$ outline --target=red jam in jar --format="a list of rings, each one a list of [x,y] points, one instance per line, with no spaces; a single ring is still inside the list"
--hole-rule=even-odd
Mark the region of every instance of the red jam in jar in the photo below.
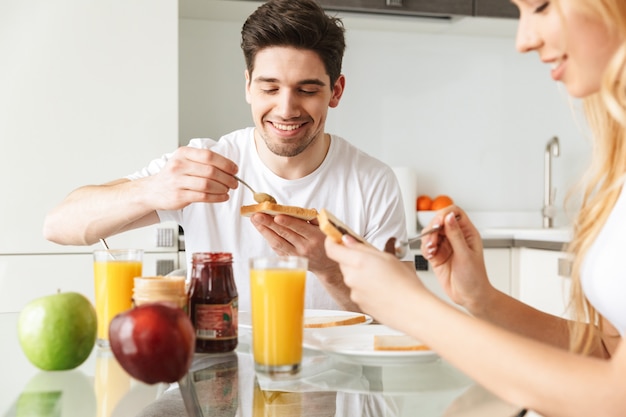
[[[238,295],[233,274],[232,263],[232,254],[224,252],[200,252],[192,254],[192,267],[191,282],[189,294],[189,311],[190,317],[196,331],[196,353],[219,353],[233,351],[238,345]]]

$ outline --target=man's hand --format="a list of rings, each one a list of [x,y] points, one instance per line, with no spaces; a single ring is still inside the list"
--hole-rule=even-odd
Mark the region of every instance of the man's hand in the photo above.
[[[227,201],[229,197],[228,192],[233,189],[238,187],[238,183],[233,176],[238,169],[235,163],[219,154],[207,149],[201,149],[184,146],[177,149],[162,171],[155,175],[144,179],[147,187],[146,200],[156,210],[175,210],[183,208],[192,203],[197,202],[211,203]]]
[[[273,216],[261,213],[257,213],[251,216],[252,223],[268,242],[273,250],[279,255],[284,256],[290,255],[307,257],[309,261],[309,270],[317,275],[327,274],[330,270],[339,271],[337,264],[326,256],[324,248],[325,235],[320,230],[317,224],[317,220],[306,221],[287,215],[279,215]]]
[[[342,308],[349,311],[360,311],[359,307],[350,299],[350,291],[343,281],[343,276],[338,264],[326,256],[324,245],[325,235],[319,228],[316,219],[309,222],[286,215],[278,215],[274,217],[263,213],[255,213],[251,218],[252,223],[268,242],[274,251],[279,255],[291,255],[308,257],[309,263],[309,270],[314,274],[338,305]]]

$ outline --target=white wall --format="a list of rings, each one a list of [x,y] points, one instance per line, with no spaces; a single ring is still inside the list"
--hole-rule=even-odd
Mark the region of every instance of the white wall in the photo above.
[[[72,190],[82,185],[106,182],[132,173],[156,156],[172,150],[177,144],[177,24],[176,5],[169,0],[109,1],[86,2],[81,0],[2,0],[0,7],[0,254],[55,253],[76,250],[51,243],[43,239],[42,228],[44,216]],[[5,269],[3,263],[0,267],[0,292]]]
[[[540,63],[537,54],[521,55],[514,48],[516,20],[467,18],[446,22],[409,18],[341,14],[347,30],[347,46],[343,71],[347,79],[346,92],[339,107],[330,111],[327,131],[338,134],[393,166],[411,166],[418,172],[418,193],[447,194],[466,209],[474,211],[511,211],[536,212],[536,226],[540,226],[540,211],[543,201],[543,162],[546,142],[555,134],[561,139],[561,156],[554,160],[553,168],[558,204],[585,167],[590,147],[581,129],[576,125],[572,107],[580,104],[571,102],[563,88],[551,81],[548,67]],[[259,5],[255,2],[234,2],[212,0],[203,10],[181,10],[180,31],[180,140],[183,145],[190,137],[204,136],[215,137],[251,123],[249,108],[244,99],[244,63],[239,44],[240,28],[247,15]]]

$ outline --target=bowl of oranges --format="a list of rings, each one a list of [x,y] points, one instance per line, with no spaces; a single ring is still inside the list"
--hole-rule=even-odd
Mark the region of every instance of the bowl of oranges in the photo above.
[[[439,210],[454,204],[452,198],[445,194],[437,195],[434,199],[425,194],[417,196],[416,203],[417,218],[418,224],[418,229],[422,229],[428,225],[435,215],[435,213]]]

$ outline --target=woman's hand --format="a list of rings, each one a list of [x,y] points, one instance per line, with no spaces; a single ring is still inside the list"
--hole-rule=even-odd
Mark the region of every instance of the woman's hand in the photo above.
[[[440,230],[427,236],[422,239],[421,250],[425,258],[429,260],[440,283],[448,296],[456,303],[466,308],[472,313],[475,305],[485,299],[486,294],[493,289],[488,279],[484,262],[482,240],[480,235],[463,210],[456,206],[450,206],[440,211],[431,222],[429,228],[439,224]]]

